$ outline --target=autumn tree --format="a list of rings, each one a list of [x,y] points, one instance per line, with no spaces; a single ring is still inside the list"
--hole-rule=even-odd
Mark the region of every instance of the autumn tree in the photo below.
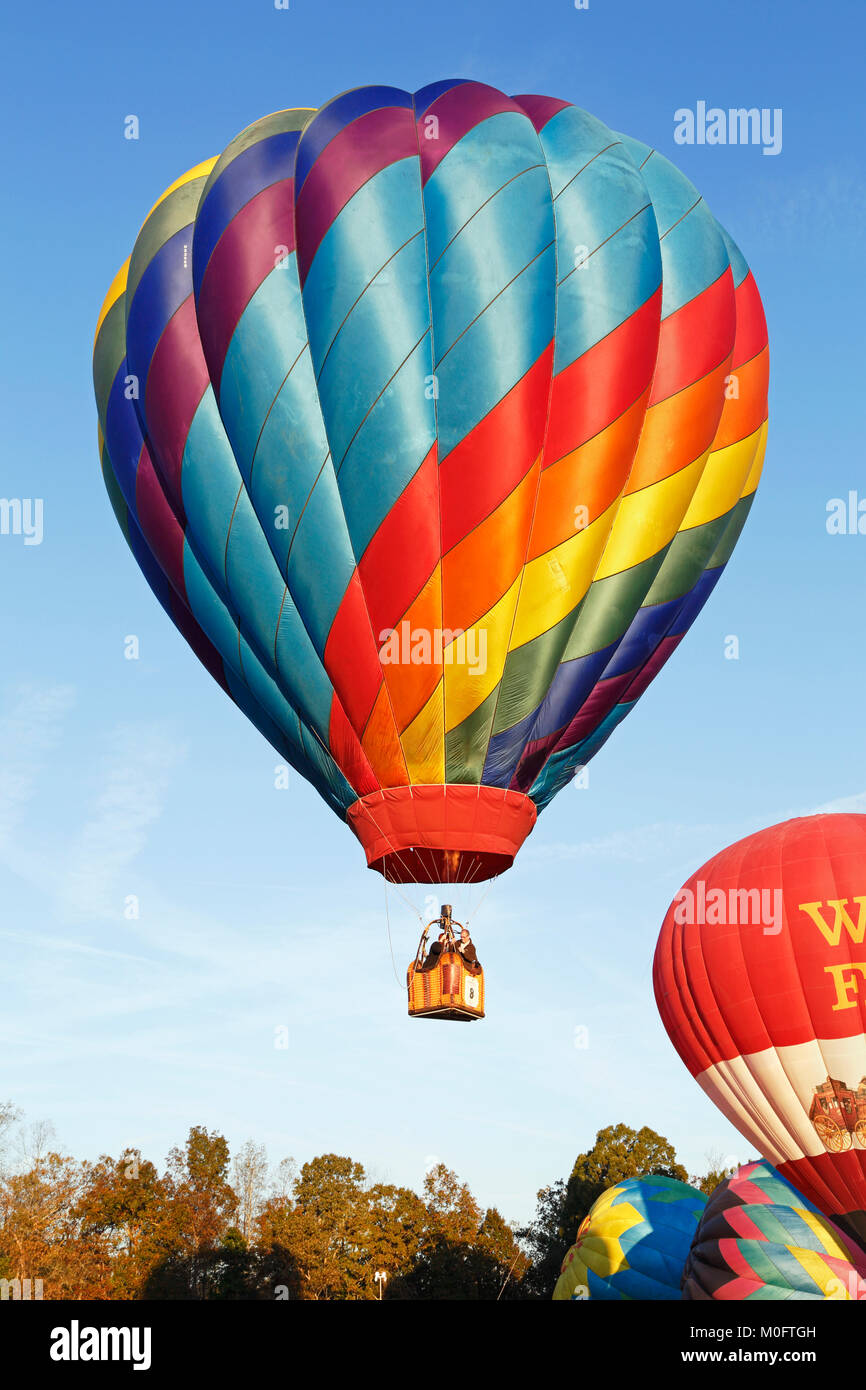
[[[291,1203],[266,1212],[265,1228],[276,1226],[279,1233],[280,1247],[288,1256],[300,1286],[301,1297],[309,1299],[356,1299],[371,1296],[365,1286],[368,1262],[366,1243],[371,1226],[365,1169],[350,1158],[326,1153],[303,1165],[294,1184]]]
[[[150,1277],[165,1261],[183,1253],[184,1246],[175,1224],[171,1207],[173,1194],[170,1184],[160,1177],[154,1165],[142,1159],[139,1151],[128,1149],[117,1159],[104,1156],[86,1168],[85,1179],[76,1210],[85,1233],[103,1238],[111,1259],[111,1297],[123,1299],[140,1297]]]
[[[238,1207],[238,1199],[229,1181],[230,1153],[225,1137],[200,1126],[190,1128],[185,1147],[170,1150],[165,1178],[168,1206],[168,1219],[162,1233],[169,1252],[164,1264],[149,1278],[147,1293],[151,1297],[204,1298],[209,1294],[213,1268],[220,1263],[217,1254],[222,1239],[231,1225]]]
[[[428,1299],[469,1299],[496,1298],[510,1274],[513,1278],[523,1258],[513,1232],[494,1209],[483,1213],[467,1185],[440,1161],[428,1173],[423,1187],[427,1219],[423,1239],[411,1273],[404,1282],[407,1296]],[[517,1276],[521,1278],[525,1269],[525,1263]]]
[[[77,1215],[77,1205],[85,1180],[84,1168],[72,1159],[50,1151],[35,1161],[25,1172],[8,1175],[0,1188],[0,1255],[5,1277],[16,1280],[43,1280],[42,1299],[90,1299],[109,1297],[109,1253],[101,1241],[83,1229]]]

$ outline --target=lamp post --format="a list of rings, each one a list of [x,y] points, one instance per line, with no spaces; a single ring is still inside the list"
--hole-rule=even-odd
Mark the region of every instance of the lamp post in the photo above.
[[[374,1274],[374,1278],[378,1286],[379,1294],[379,1301],[382,1301],[383,1295],[383,1291],[388,1279],[388,1273],[384,1270],[376,1270]]]

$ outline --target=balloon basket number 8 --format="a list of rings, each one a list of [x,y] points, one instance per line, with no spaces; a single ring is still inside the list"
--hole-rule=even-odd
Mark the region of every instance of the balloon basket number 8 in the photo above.
[[[484,1018],[484,972],[477,960],[467,959],[454,933],[454,927],[462,925],[451,920],[450,907],[442,907],[442,916],[427,924],[422,934],[416,954],[407,971],[408,1013],[410,1017],[429,1018],[452,1021],[469,1021]],[[427,950],[427,937],[433,925],[440,927],[438,940]]]

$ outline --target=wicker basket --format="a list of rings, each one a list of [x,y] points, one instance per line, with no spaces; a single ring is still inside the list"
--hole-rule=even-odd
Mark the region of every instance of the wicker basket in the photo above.
[[[423,1017],[459,1021],[470,1021],[484,1017],[484,984],[483,971],[480,966],[470,966],[457,951],[444,951],[434,967],[428,970],[418,969],[414,960],[407,970],[408,1010],[410,1017]]]

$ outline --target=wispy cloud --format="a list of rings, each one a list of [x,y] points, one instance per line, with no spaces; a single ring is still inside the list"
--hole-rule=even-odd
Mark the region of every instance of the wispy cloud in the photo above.
[[[146,724],[120,727],[113,732],[100,771],[99,788],[90,807],[88,817],[71,842],[57,890],[63,907],[74,915],[117,916],[123,873],[145,847],[148,829],[160,819],[173,769],[186,757],[186,748],[163,726]]]
[[[661,856],[706,834],[712,828],[706,825],[659,822],[578,842],[528,843],[522,851],[523,861],[607,860],[634,863],[656,862]]]
[[[25,806],[35,795],[49,755],[60,741],[64,719],[74,700],[75,689],[67,684],[40,688],[23,684],[14,692],[11,705],[0,719],[0,842],[0,849],[5,848]]]
[[[835,799],[821,805],[805,814],[851,813],[866,813],[866,791],[845,797]]]
[[[846,165],[837,162],[818,169],[805,170],[798,178],[763,184],[761,197],[755,209],[755,221],[761,229],[776,236],[781,234],[800,237],[804,226],[809,227],[813,237],[817,227],[824,233],[848,230],[866,218],[866,182],[854,163]]]

